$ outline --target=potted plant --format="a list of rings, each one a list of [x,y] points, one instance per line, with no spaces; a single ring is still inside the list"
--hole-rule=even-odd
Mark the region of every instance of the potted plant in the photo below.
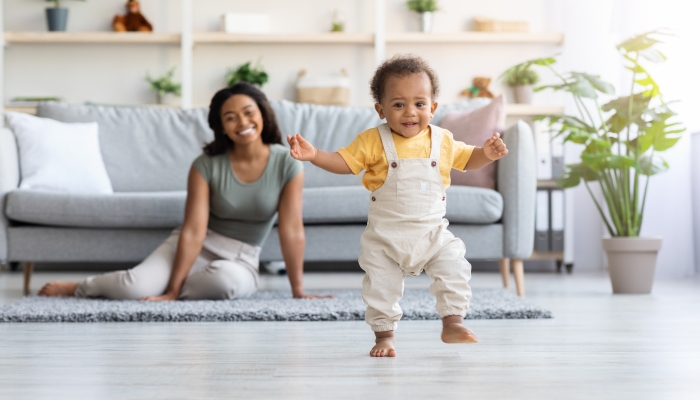
[[[537,84],[540,80],[540,78],[536,71],[531,68],[533,64],[530,62],[526,62],[514,66],[505,71],[501,76],[501,82],[512,88],[514,95],[514,102],[520,104],[530,104],[532,101],[533,85]]]
[[[226,79],[227,85],[230,86],[242,81],[261,87],[268,82],[268,74],[263,69],[259,62],[258,62],[256,67],[251,67],[251,61],[241,65],[235,69],[231,69],[227,72]]]
[[[145,79],[150,85],[150,89],[156,93],[157,104],[171,104],[172,102],[167,99],[168,96],[173,97],[179,97],[181,94],[181,85],[176,83],[172,80],[175,68],[173,68],[164,75],[159,78],[152,78],[147,74]]]
[[[68,8],[60,8],[60,0],[45,0],[48,2],[54,3],[53,7],[46,8],[46,13],[48,28],[49,31],[64,31],[66,30],[68,14]],[[86,1],[84,0],[76,0],[79,1]]]
[[[421,32],[432,32],[433,17],[433,13],[438,10],[438,0],[408,0],[406,3],[407,8],[410,10],[418,13],[420,17],[420,28]]]
[[[668,169],[668,163],[658,155],[677,143],[685,129],[673,121],[675,114],[663,99],[658,85],[641,63],[662,62],[666,58],[657,48],[664,31],[652,31],[630,38],[617,45],[630,76],[631,88],[629,94],[613,98],[601,105],[600,96],[612,97],[615,88],[596,76],[580,72],[559,73],[552,66],[555,62],[554,58],[531,60],[532,64],[546,66],[559,78],[560,83],[538,87],[535,91],[547,89],[571,93],[580,115],[548,115],[535,118],[547,121],[550,127],[567,142],[583,145],[579,163],[567,165],[565,175],[557,181],[562,188],[571,188],[583,183],[591,195],[610,236],[603,238],[603,246],[607,254],[609,270],[614,293],[649,293],[652,287],[657,255],[661,247],[662,237],[640,237],[650,177]],[[598,182],[605,202],[599,203],[590,188],[593,182]]]

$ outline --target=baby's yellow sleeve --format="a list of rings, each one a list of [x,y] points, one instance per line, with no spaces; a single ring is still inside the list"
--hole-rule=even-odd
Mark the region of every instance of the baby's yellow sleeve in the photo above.
[[[453,141],[453,161],[452,168],[464,171],[469,160],[476,146],[468,145],[459,141]]]
[[[451,155],[451,168],[464,171],[469,160],[475,148],[475,146],[465,144],[464,142],[454,140],[453,134],[449,131],[443,128],[443,133],[441,153],[450,157]]]
[[[361,172],[367,169],[368,162],[370,158],[370,153],[372,149],[371,143],[367,140],[370,129],[359,134],[352,143],[350,143],[347,147],[339,149],[337,152],[344,160],[351,170],[353,174],[357,175]]]

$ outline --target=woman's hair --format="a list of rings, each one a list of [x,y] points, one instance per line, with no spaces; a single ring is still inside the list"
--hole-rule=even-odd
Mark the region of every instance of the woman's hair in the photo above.
[[[221,112],[223,104],[230,98],[235,95],[245,95],[253,99],[256,103],[261,113],[263,122],[263,127],[261,135],[263,143],[276,143],[281,144],[281,133],[274,113],[264,93],[254,86],[246,82],[240,82],[229,87],[219,90],[213,97],[210,104],[208,118],[209,127],[214,131],[214,140],[203,147],[204,153],[211,156],[221,154],[232,148],[234,144],[232,140],[224,133]]]
[[[397,55],[382,63],[377,69],[370,82],[371,93],[376,103],[380,103],[385,91],[385,87],[387,80],[391,77],[402,77],[414,74],[425,73],[430,81],[432,89],[432,100],[436,99],[439,93],[439,82],[437,76],[430,66],[421,58],[414,55],[407,54],[405,55]]]

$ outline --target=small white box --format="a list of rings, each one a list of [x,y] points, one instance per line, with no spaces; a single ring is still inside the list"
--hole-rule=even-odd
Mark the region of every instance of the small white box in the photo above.
[[[266,33],[270,32],[270,16],[267,14],[243,13],[227,13],[222,16],[222,28],[225,33]]]

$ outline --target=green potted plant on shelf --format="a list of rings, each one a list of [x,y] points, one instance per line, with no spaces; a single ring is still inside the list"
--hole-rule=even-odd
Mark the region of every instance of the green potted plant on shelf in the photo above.
[[[151,78],[148,73],[145,79],[150,85],[150,89],[156,93],[157,104],[171,104],[173,101],[169,101],[168,97],[179,97],[181,94],[181,85],[172,80],[175,68],[173,68],[164,75],[158,78]]]
[[[46,8],[46,15],[48,27],[48,31],[64,31],[66,30],[68,14],[68,8],[60,8],[60,0],[45,0],[55,5],[52,7]],[[87,1],[85,0],[75,0],[78,1]]]
[[[438,10],[438,0],[408,0],[406,3],[407,8],[410,10],[418,13],[420,18],[420,28],[421,32],[431,32],[433,23],[433,13]]]
[[[560,73],[554,68],[555,58],[531,60],[531,64],[548,67],[559,79],[559,83],[537,87],[535,91],[548,89],[572,94],[579,115],[546,115],[535,118],[545,121],[564,141],[581,145],[580,162],[566,166],[564,176],[557,181],[562,188],[574,187],[582,183],[590,193],[610,237],[603,237],[603,246],[607,253],[609,270],[614,293],[649,293],[652,287],[657,255],[661,247],[662,237],[640,237],[650,177],[669,169],[669,164],[658,155],[677,143],[685,129],[673,120],[676,115],[662,96],[659,86],[642,64],[663,62],[666,58],[657,48],[666,32],[657,30],[638,35],[622,42],[617,47],[630,74],[630,94],[614,97],[614,87],[597,76],[581,72]],[[591,190],[592,183],[598,183],[604,200],[601,204]],[[601,97],[607,98],[604,104]]]
[[[540,80],[538,73],[532,69],[533,64],[530,62],[526,62],[514,66],[505,71],[501,76],[501,82],[512,88],[514,96],[514,102],[520,104],[530,104],[532,101],[533,85],[537,84]]]
[[[251,67],[251,62],[248,62],[239,66],[235,69],[231,69],[227,72],[226,79],[227,86],[231,86],[242,81],[261,87],[268,82],[268,75],[264,70],[260,64],[260,62],[257,63],[257,66]]]

